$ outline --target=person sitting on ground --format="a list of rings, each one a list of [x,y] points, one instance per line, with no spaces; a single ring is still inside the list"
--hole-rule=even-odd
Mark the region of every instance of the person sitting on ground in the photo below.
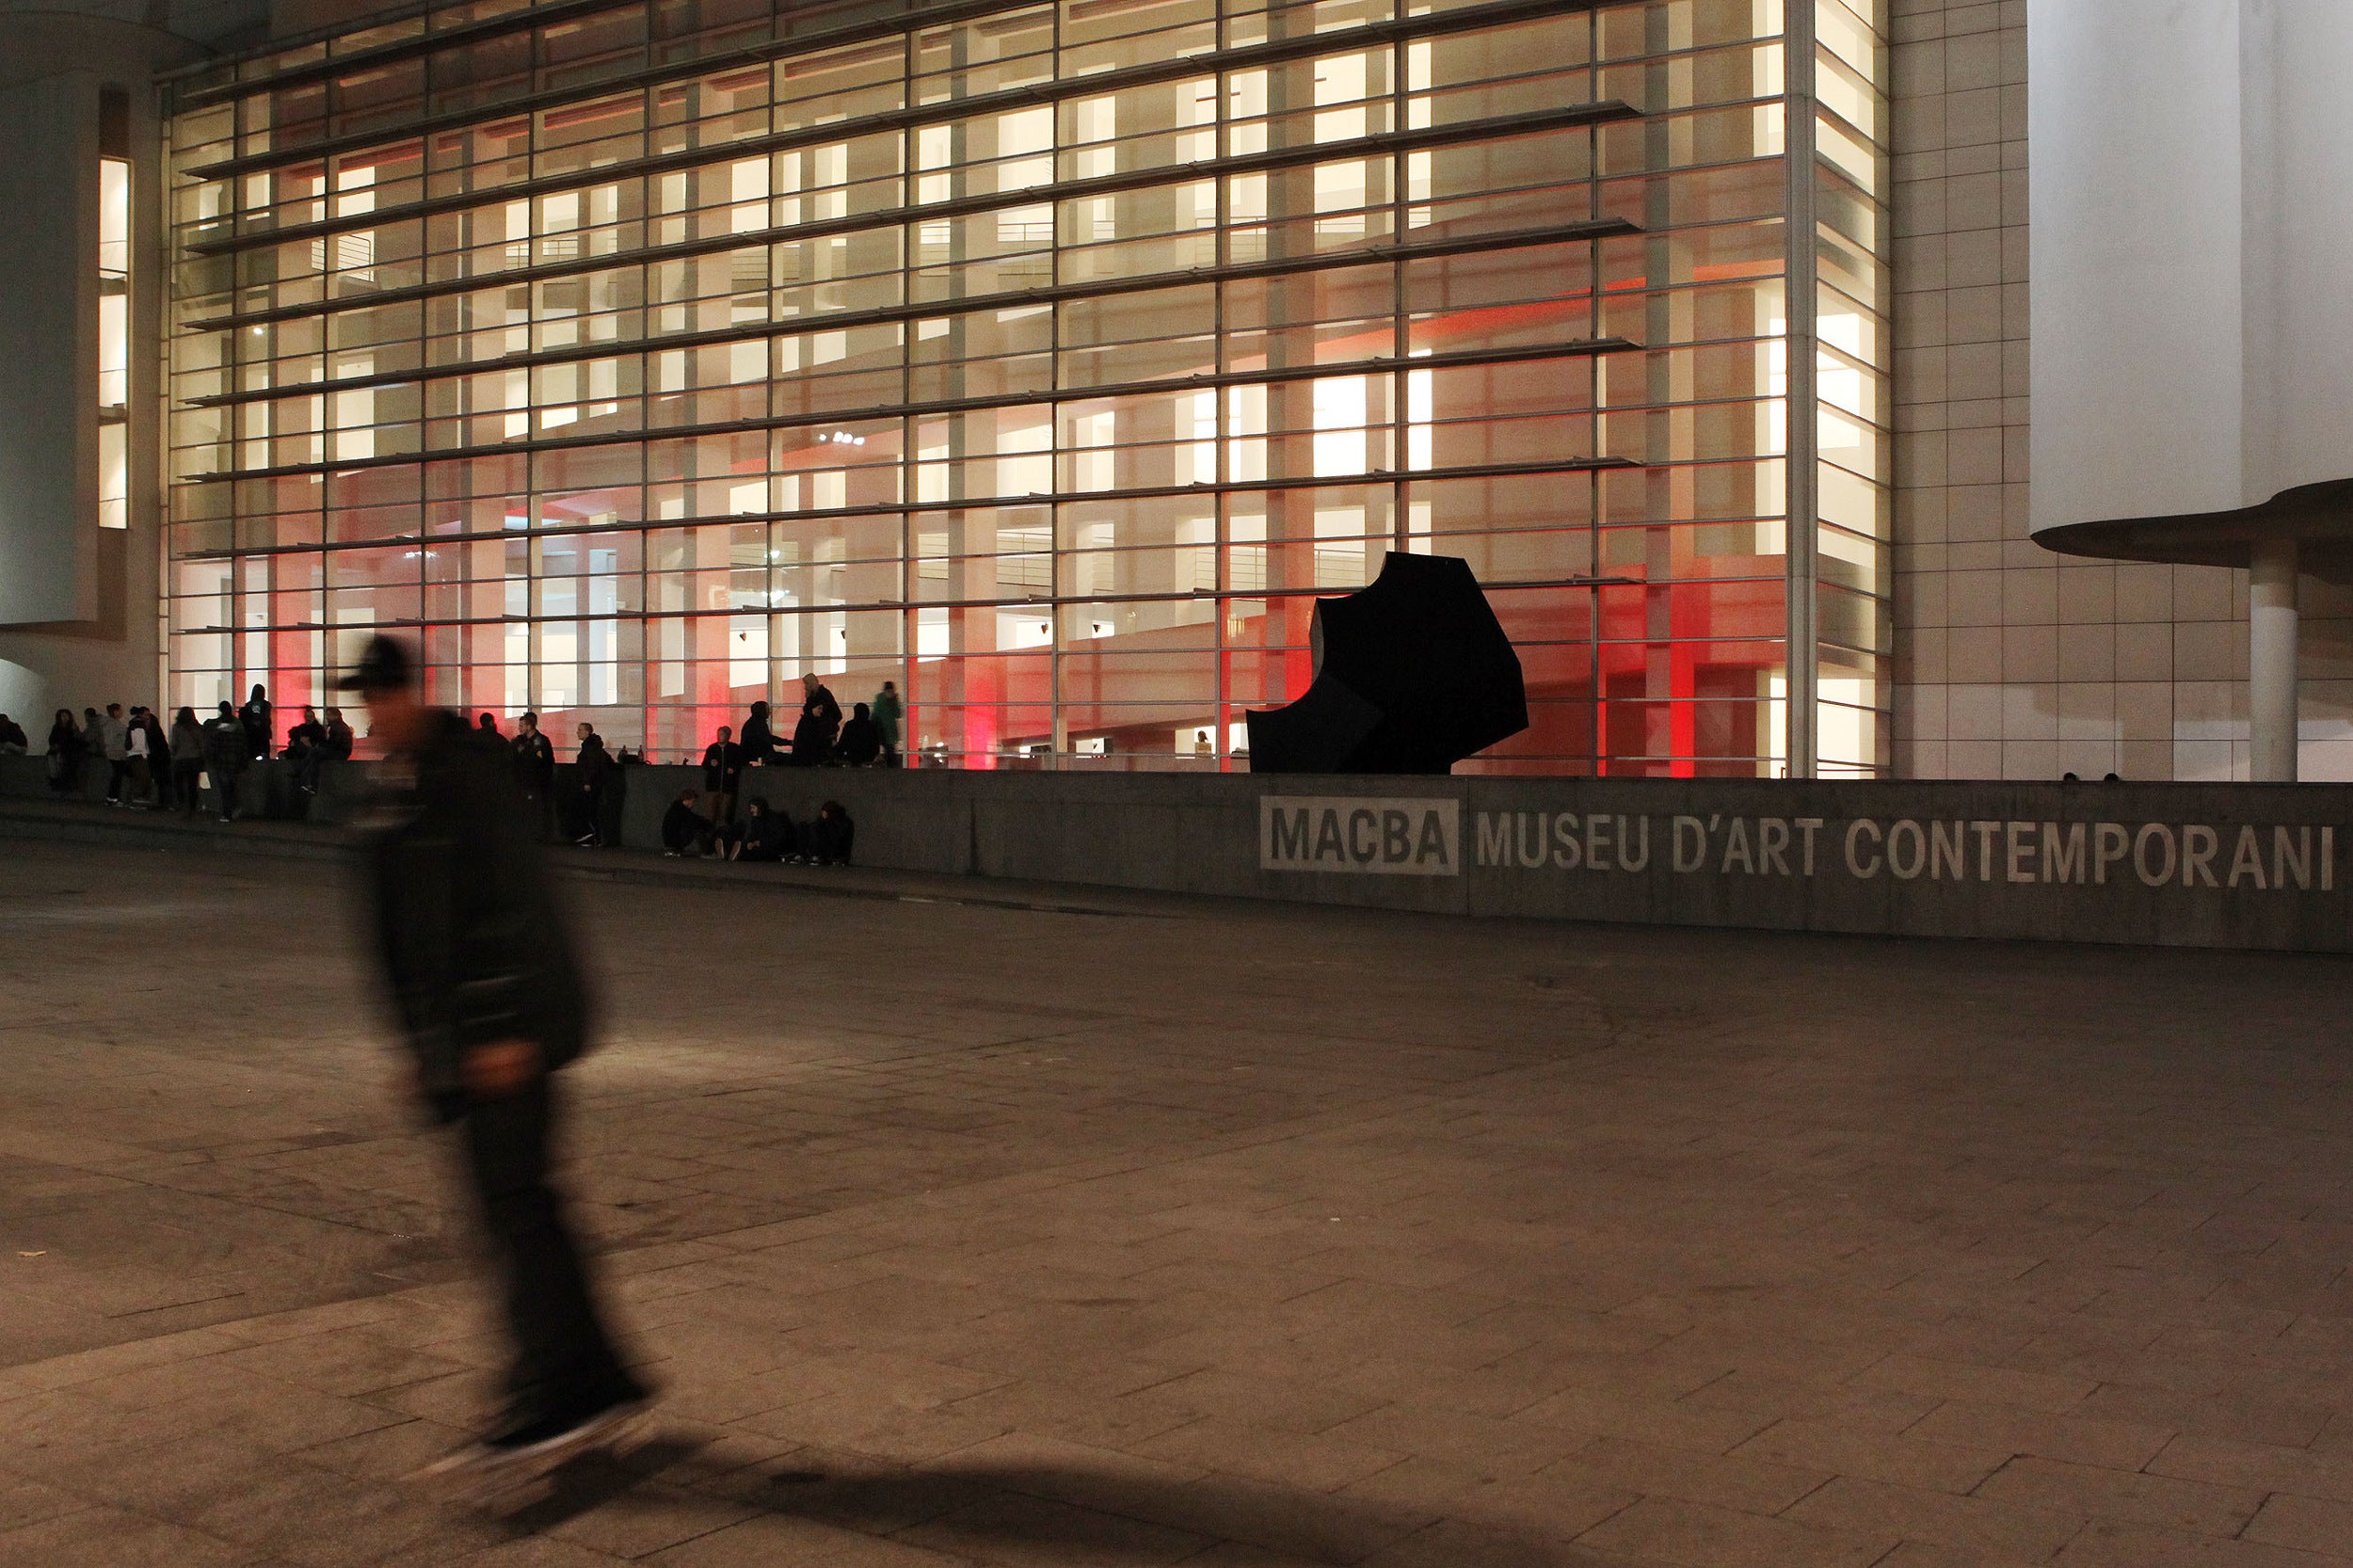
[[[860,767],[872,765],[882,753],[882,742],[879,728],[871,715],[868,703],[855,704],[853,717],[843,725],[835,748],[836,760],[843,765]]]
[[[747,803],[744,819],[739,829],[731,857],[745,861],[780,863],[789,856],[794,841],[793,825],[786,816],[771,809],[764,798],[755,797]]]
[[[804,675],[804,701],[792,741],[792,765],[805,767],[821,766],[829,760],[841,719],[841,711],[832,693],[812,674]]]
[[[850,862],[854,832],[854,824],[840,802],[829,800],[822,805],[816,817],[804,826],[800,835],[800,862],[823,866],[847,866]]]
[[[48,738],[47,752],[49,783],[53,792],[61,794],[72,793],[79,789],[83,759],[88,751],[88,742],[71,709],[58,709]]]
[[[172,792],[175,806],[191,817],[202,808],[200,783],[205,768],[203,727],[197,720],[192,707],[184,706],[176,712],[169,738]]]
[[[691,854],[699,856],[709,854],[712,843],[712,823],[696,809],[696,793],[691,790],[683,792],[667,810],[663,821],[662,832],[666,856],[681,857]]]
[[[26,755],[29,750],[29,739],[25,731],[6,713],[0,713],[0,755]]]

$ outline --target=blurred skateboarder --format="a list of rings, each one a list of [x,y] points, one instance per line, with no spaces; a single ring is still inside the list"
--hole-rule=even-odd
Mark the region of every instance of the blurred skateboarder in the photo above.
[[[588,1031],[588,998],[506,745],[420,699],[407,648],[379,635],[339,686],[363,697],[373,737],[389,749],[388,788],[365,825],[363,866],[373,901],[374,933],[394,1012],[414,1057],[417,1094],[437,1122],[456,1127],[467,1173],[500,1273],[515,1355],[501,1416],[486,1437],[432,1467],[439,1474],[548,1463],[615,1435],[644,1405],[648,1392],[622,1368],[600,1320],[548,1164],[562,1100],[552,1075],[583,1052]]]

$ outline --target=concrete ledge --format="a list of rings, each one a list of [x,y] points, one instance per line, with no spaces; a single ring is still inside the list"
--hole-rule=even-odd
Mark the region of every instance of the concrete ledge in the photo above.
[[[838,799],[855,819],[859,867],[929,874],[1462,914],[1849,933],[2334,952],[2353,951],[2353,836],[2342,786],[1620,779],[1257,777],[1245,775],[815,770],[751,769],[741,792],[801,820]],[[623,794],[611,808],[625,846],[655,848],[662,810],[700,777],[692,767],[639,766],[622,770]],[[295,800],[315,824],[344,818],[364,789],[364,765],[333,769],[319,796]],[[38,795],[44,788],[39,759],[0,759],[0,796]],[[264,805],[290,797],[275,764],[248,771],[246,792]]]

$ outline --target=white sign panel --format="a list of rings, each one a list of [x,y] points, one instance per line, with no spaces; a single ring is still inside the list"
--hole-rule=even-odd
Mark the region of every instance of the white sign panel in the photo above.
[[[1264,795],[1260,797],[1260,862],[1262,870],[1396,875],[1451,876],[1462,874],[1460,803],[1452,798],[1324,797]]]

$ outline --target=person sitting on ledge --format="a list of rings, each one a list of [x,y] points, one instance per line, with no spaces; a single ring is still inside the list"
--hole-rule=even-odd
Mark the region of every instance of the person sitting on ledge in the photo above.
[[[879,728],[872,717],[868,703],[856,703],[854,708],[854,715],[841,728],[835,749],[835,760],[843,765],[863,767],[872,765],[882,753],[882,743]]]
[[[350,760],[355,744],[355,734],[338,708],[328,707],[324,724],[315,724],[311,720],[309,709],[305,709],[305,725],[296,727],[293,735],[300,735],[305,728],[316,728],[316,738],[297,754],[290,748],[290,756],[295,756],[298,763],[295,776],[296,786],[302,793],[315,795],[319,792],[324,767],[328,762]]]
[[[698,856],[709,855],[712,843],[712,822],[696,809],[696,792],[691,790],[682,792],[664,815],[662,829],[666,856],[682,857],[691,853]]]
[[[280,760],[304,761],[325,739],[325,730],[313,707],[304,706],[300,722],[289,728],[286,746],[280,753]]]
[[[25,731],[6,713],[0,713],[0,755],[26,755],[29,749],[29,740]]]
[[[829,800],[823,804],[816,817],[802,828],[800,835],[800,853],[795,862],[824,866],[847,866],[850,862],[855,825],[840,802]]]
[[[793,824],[782,814],[773,811],[764,798],[755,797],[747,803],[744,820],[737,830],[729,857],[744,861],[777,863],[787,858],[794,840]]]

